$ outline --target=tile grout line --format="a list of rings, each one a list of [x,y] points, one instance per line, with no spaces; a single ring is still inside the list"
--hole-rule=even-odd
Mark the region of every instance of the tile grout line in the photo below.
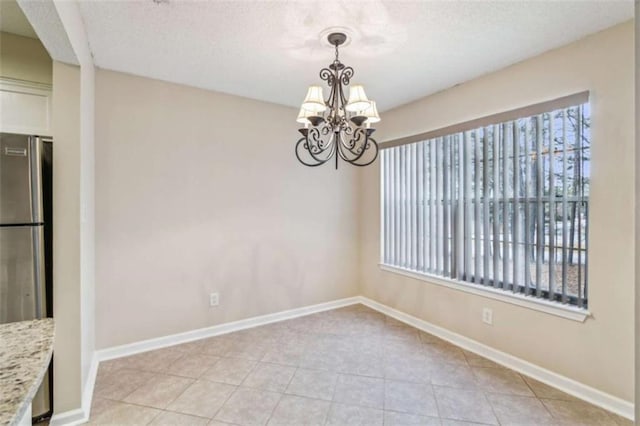
[[[496,420],[497,424],[500,425],[502,424],[498,416],[492,403],[491,402],[490,398],[488,398],[487,393],[485,390],[481,390],[481,392],[484,398],[487,402],[488,403],[493,415]]]
[[[289,380],[282,393],[278,401],[275,405],[270,414],[265,424],[268,425],[283,398],[286,394],[286,391],[296,374],[299,369],[299,362],[295,365],[295,369]],[[306,347],[303,351],[303,353],[306,353]],[[263,357],[266,356],[266,352]]]
[[[220,412],[224,406],[229,400],[236,392],[239,388],[239,386],[235,386],[235,389],[231,392],[229,394],[225,399],[224,401],[216,411],[210,419],[210,422],[214,420],[215,420],[215,418]]]
[[[331,400],[329,402],[329,409],[326,414],[324,420],[323,425],[326,425],[328,422],[332,407],[335,401],[335,395],[337,390],[338,384],[341,374],[339,373],[335,373],[336,375],[336,381],[333,388]]]
[[[340,377],[345,376],[361,377],[371,379],[381,379],[383,383],[383,424],[384,422],[384,413],[391,410],[386,410],[386,395],[387,383],[393,381],[418,384],[428,384],[434,392],[434,398],[438,414],[438,418],[442,418],[440,415],[440,407],[435,392],[436,387],[431,376],[428,382],[424,382],[400,379],[402,380],[388,379],[386,376],[386,370],[385,365],[388,354],[384,349],[386,345],[393,342],[386,341],[385,337],[388,333],[386,322],[384,326],[381,330],[371,333],[366,333],[365,337],[375,339],[379,337],[382,339],[383,376],[367,375],[356,373],[342,371],[332,366],[328,369],[316,368],[306,366],[302,367],[299,362],[295,367],[293,374],[285,387],[267,420],[269,422],[285,395],[288,388],[292,382],[296,374],[303,369],[314,371],[319,371],[336,374],[336,382],[334,386],[328,412],[326,413],[324,421],[325,425],[329,420],[332,405],[337,402],[335,399]],[[208,379],[202,377],[196,378],[155,371],[143,370],[136,368],[122,367],[114,372],[127,368],[137,371],[152,373],[152,376],[129,393],[120,400],[115,400],[108,398],[101,398],[122,403],[129,404],[141,407],[157,409],[156,407],[150,407],[124,401],[123,400],[138,390],[154,378],[163,375],[171,376],[190,379],[191,383],[175,398],[167,405],[169,405],[178,398],[194,383],[199,380],[203,380],[208,382],[230,384]],[[255,363],[239,384],[235,388],[225,400],[216,412],[211,419],[215,419],[215,417],[229,400],[246,381],[249,376],[257,369],[259,364],[268,364],[292,367],[291,365],[262,361],[266,353],[258,360],[250,359]],[[514,370],[507,368],[508,371],[513,371],[524,381],[527,388],[532,392],[531,396],[507,394],[509,395],[535,398],[538,401],[545,407],[545,411],[554,419],[557,419],[546,405],[543,400],[560,401],[566,401],[560,398],[542,398],[537,396],[530,383],[526,380],[524,375]],[[475,368],[486,370],[504,369],[506,367],[480,365],[474,366],[469,363],[469,358],[463,349],[458,346],[452,344],[452,346],[462,351],[464,363],[451,363],[451,365],[465,365],[471,369],[473,376],[476,380]],[[311,333],[316,340],[328,337],[336,338],[339,340],[347,340],[351,337],[359,335],[358,333],[350,334],[346,336],[342,334],[329,334],[320,331]],[[500,425],[501,423],[496,413],[494,405],[489,398],[490,394],[503,395],[506,393],[496,392],[492,392],[483,388],[473,388],[481,391],[481,393],[491,408],[495,419]],[[216,363],[221,359],[238,359],[247,360],[247,358],[229,355],[230,348],[224,355],[215,355],[218,359]],[[188,350],[187,352],[181,352],[180,356],[168,365],[172,365],[194,353]],[[447,363],[438,357],[425,361],[429,364],[437,365],[441,362]],[[466,389],[471,390],[471,388],[446,385],[437,385],[437,387],[453,389]],[[613,414],[598,407],[598,409],[603,410],[612,422],[618,423]],[[420,338],[419,340],[423,346],[430,346],[435,342],[425,342]],[[199,354],[212,356],[209,352],[204,352],[199,348],[196,353]],[[171,412],[165,409],[160,409],[152,421],[163,412]],[[414,330],[421,331],[412,326],[408,325],[406,326]],[[592,406],[594,405],[580,400],[580,402]],[[306,399],[318,399],[300,396]],[[359,404],[352,404],[361,407],[366,407]],[[289,328],[289,330],[296,331],[296,328]],[[384,319],[389,316],[383,315]],[[302,353],[307,354],[306,350]]]
[[[551,418],[555,420],[556,418],[546,405],[542,400],[536,393],[532,386],[530,384],[526,379],[524,375],[517,373],[519,374],[526,385],[531,391],[535,397],[538,402],[542,405],[545,410],[550,416]]]
[[[382,412],[383,420],[383,426],[386,424],[386,388],[387,388],[386,384],[386,380],[387,379],[383,378],[383,401],[382,408],[383,414]],[[383,375],[384,373],[385,366],[383,362]]]
[[[151,419],[145,424],[148,425],[149,425],[154,421],[162,414],[162,410],[159,411],[159,412],[154,415],[152,419]]]
[[[149,409],[154,410],[159,412],[157,413],[156,413],[154,417],[151,421],[152,421],[163,412],[167,411],[167,410],[140,404],[136,403],[123,401],[121,400],[117,400],[106,398],[97,398],[100,399],[126,405],[130,405],[136,407]],[[90,418],[87,423],[91,422]],[[183,413],[178,413],[181,414]]]
[[[185,393],[187,389],[193,385],[197,380],[190,377],[186,377],[182,376],[169,374],[165,373],[159,373],[154,376],[155,377],[160,374],[163,374],[167,376],[174,377],[178,377],[184,379],[192,381],[170,401],[166,404],[167,405],[160,410],[164,411],[170,411],[166,409],[170,405],[181,396],[181,395]],[[175,360],[169,363],[168,368],[188,355],[184,353]],[[156,408],[155,406],[150,408]]]
[[[250,374],[251,374],[258,364],[256,361],[254,365],[251,369],[240,382],[238,385],[232,384],[235,388],[228,396],[211,418],[211,420],[215,420],[216,417],[224,407],[229,400],[230,400],[232,396],[236,394],[242,384]],[[244,359],[242,358],[230,358],[226,357],[229,359]],[[231,383],[222,383],[228,385]],[[211,381],[217,383],[219,382]],[[255,361],[249,360],[253,362]]]
[[[435,387],[432,382],[430,385],[429,385],[433,394],[433,398],[436,406],[437,415],[438,419],[442,419],[441,413],[436,393]]]
[[[124,400],[130,396],[137,391],[150,382],[161,373],[156,372],[152,372],[148,371],[150,373],[152,373],[152,376],[148,378],[148,379],[138,386],[132,391],[128,393],[120,400],[118,401],[125,403],[132,403]],[[139,404],[134,404],[135,405],[137,405],[144,406]],[[143,371],[141,370],[134,370],[137,371]],[[154,407],[148,407],[151,408],[156,408]]]
[[[184,388],[180,393],[167,404],[163,410],[166,411],[173,412],[175,412],[167,409],[173,402],[174,402],[184,394],[193,384],[197,382],[198,379],[191,379],[192,381],[189,385]],[[182,414],[187,414],[185,413],[179,413]]]

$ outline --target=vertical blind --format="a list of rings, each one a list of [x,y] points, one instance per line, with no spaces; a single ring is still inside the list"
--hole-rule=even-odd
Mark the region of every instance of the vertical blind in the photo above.
[[[590,155],[590,111],[587,102],[550,111],[384,149],[381,154],[382,228],[381,261],[385,265],[473,284],[496,288],[583,307],[587,306],[587,275]]]

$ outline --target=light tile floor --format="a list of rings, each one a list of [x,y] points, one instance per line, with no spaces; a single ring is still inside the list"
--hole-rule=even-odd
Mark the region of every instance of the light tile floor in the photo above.
[[[631,425],[629,421],[584,402],[550,387],[360,305],[344,308],[101,363],[97,378],[90,424],[135,425],[259,425],[469,425],[473,424],[528,425]]]

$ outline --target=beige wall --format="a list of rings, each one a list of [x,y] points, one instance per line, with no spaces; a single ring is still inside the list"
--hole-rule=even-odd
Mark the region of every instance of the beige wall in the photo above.
[[[361,176],[361,216],[365,218],[361,227],[361,289],[364,295],[398,309],[626,400],[633,401],[634,337],[633,331],[634,233],[634,68],[633,23],[629,22],[588,37],[577,42],[385,113],[379,128],[379,141],[418,133],[589,89],[591,93],[592,115],[592,170],[589,275],[589,308],[594,317],[580,323],[382,271],[378,268],[379,254],[379,167],[369,167]],[[481,321],[482,307],[493,308],[494,326],[486,326]]]
[[[30,81],[47,84],[52,84],[52,61],[49,55],[39,40],[16,35],[4,32],[0,32],[0,76],[2,77]]]
[[[55,61],[53,65],[53,114],[54,162],[53,166],[54,220],[54,292],[53,297],[56,326],[56,335],[54,351],[54,376],[55,412],[59,413],[78,408],[81,401],[81,330],[80,311],[81,307],[80,268],[80,133],[80,68]]]
[[[292,149],[299,136],[295,122],[296,110],[275,105],[99,69],[96,75],[96,341],[97,349],[176,333],[249,317],[356,295],[358,246],[356,212],[357,176],[353,167],[342,166],[337,172],[330,166],[314,169],[299,165]],[[220,307],[210,309],[208,294],[216,290],[220,293]]]

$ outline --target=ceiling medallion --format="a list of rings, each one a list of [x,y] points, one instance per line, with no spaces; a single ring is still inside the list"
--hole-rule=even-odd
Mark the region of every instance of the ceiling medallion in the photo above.
[[[353,84],[350,88],[348,102],[345,96],[345,89],[354,73],[353,68],[347,67],[339,61],[338,47],[344,44],[348,37],[343,33],[335,32],[328,35],[327,40],[335,49],[335,58],[332,64],[320,71],[320,78],[327,83],[330,89],[329,97],[325,101],[322,87],[317,85],[310,86],[297,118],[297,122],[305,126],[298,131],[304,136],[297,143],[295,148],[296,156],[302,164],[312,167],[322,165],[335,157],[335,167],[338,168],[339,158],[353,165],[366,166],[374,162],[378,154],[378,144],[370,135],[375,131],[370,125],[380,121],[375,102],[368,99],[362,86]]]

